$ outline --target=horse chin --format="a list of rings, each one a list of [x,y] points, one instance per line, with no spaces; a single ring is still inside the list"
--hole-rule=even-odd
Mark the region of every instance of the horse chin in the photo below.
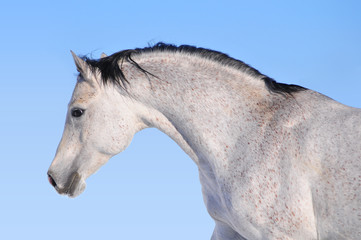
[[[78,184],[74,184],[69,188],[67,193],[66,193],[70,198],[74,198],[80,195],[85,189],[86,185],[85,181],[80,181],[78,182],[76,183]]]

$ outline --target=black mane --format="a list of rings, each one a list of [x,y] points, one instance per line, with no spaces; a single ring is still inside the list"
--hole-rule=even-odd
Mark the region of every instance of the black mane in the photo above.
[[[257,70],[253,68],[241,61],[230,57],[226,54],[217,51],[186,45],[177,46],[160,42],[152,46],[144,48],[138,48],[131,50],[126,50],[118,52],[106,57],[96,60],[85,57],[82,57],[94,71],[99,70],[104,84],[110,83],[121,85],[124,89],[129,83],[122,70],[121,67],[124,61],[131,63],[135,66],[142,72],[148,76],[155,76],[137,64],[132,58],[134,55],[152,52],[175,52],[186,53],[192,55],[196,55],[219,63],[228,66],[235,68],[252,76],[261,79],[265,82],[266,86],[270,92],[284,94],[288,94],[292,95],[292,93],[305,90],[305,88],[297,85],[278,83],[273,79],[267,76],[262,74]]]

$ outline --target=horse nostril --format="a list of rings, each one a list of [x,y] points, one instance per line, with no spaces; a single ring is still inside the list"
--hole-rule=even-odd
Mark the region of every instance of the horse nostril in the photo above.
[[[48,180],[50,184],[54,187],[58,186],[57,185],[53,178],[48,174]]]

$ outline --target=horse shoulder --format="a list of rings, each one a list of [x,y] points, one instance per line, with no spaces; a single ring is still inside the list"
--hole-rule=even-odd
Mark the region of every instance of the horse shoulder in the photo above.
[[[314,104],[309,118],[305,121],[308,131],[305,137],[303,152],[304,157],[302,168],[310,173],[309,183],[312,195],[312,202],[317,225],[317,230],[320,238],[353,238],[361,235],[361,222],[359,218],[360,214],[361,193],[361,110],[343,105],[326,97],[320,95],[318,104]]]

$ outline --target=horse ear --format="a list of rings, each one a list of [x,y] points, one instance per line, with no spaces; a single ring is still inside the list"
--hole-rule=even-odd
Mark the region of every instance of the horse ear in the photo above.
[[[103,52],[100,57],[101,59],[107,57],[107,55]]]
[[[87,69],[88,67],[86,62],[75,54],[72,50],[71,53],[73,57],[78,72],[83,74],[87,72]]]
[[[77,71],[82,75],[84,79],[94,87],[98,87],[100,85],[96,78],[93,74],[90,67],[86,61],[79,57],[72,51],[71,51],[75,64],[77,68]]]

